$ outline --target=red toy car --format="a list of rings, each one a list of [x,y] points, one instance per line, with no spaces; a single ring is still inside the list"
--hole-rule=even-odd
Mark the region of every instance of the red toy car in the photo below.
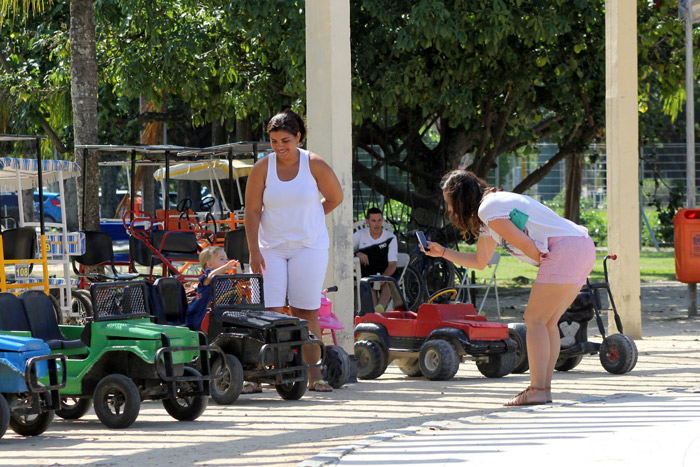
[[[361,279],[360,290],[361,301],[359,314],[355,319],[355,338],[354,351],[357,361],[357,377],[363,379],[373,379],[382,375],[390,362],[394,361],[404,374],[415,377],[422,375],[431,380],[449,380],[456,374],[460,362],[468,356],[475,361],[478,369],[485,377],[496,378],[509,374],[516,365],[516,354],[518,347],[515,341],[509,337],[509,330],[507,324],[487,322],[485,317],[479,316],[472,304],[440,304],[428,303],[420,305],[418,313],[408,310],[393,277],[372,276]],[[375,297],[383,284],[390,287],[394,311],[374,312]]]

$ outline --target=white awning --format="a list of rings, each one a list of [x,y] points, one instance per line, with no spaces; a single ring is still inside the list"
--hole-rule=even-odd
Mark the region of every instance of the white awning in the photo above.
[[[183,163],[175,164],[170,166],[169,177],[172,180],[188,180],[207,181],[213,179],[229,179],[229,160],[216,159],[207,161]],[[235,179],[248,176],[253,166],[253,159],[246,160],[232,160],[233,173],[231,178]],[[165,179],[165,168],[160,168],[154,174],[154,178],[159,181]]]
[[[0,158],[0,191],[15,191],[19,189],[19,183],[22,189],[38,188],[38,180],[38,165],[36,159],[22,158]],[[80,170],[78,164],[70,161],[56,160],[42,160],[42,181],[44,186],[57,181],[80,176]]]

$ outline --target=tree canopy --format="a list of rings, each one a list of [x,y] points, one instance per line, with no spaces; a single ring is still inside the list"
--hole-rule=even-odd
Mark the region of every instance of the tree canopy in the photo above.
[[[445,170],[464,165],[484,177],[502,154],[533,150],[537,141],[557,142],[560,152],[522,181],[515,191],[523,191],[541,179],[557,161],[579,152],[604,135],[605,71],[604,0],[414,0],[360,0],[351,2],[352,97],[354,144],[372,155],[372,164],[353,163],[354,177],[387,196],[432,211],[440,204],[436,186]],[[248,137],[260,137],[264,120],[285,106],[303,112],[306,100],[304,0],[271,0],[256,2],[237,0],[99,0],[95,2],[96,40],[99,80],[99,138],[102,143],[135,143],[143,123],[166,122],[171,144],[210,144],[216,126],[231,138],[244,127]],[[51,131],[59,151],[70,150],[73,130],[70,97],[69,0],[57,0],[23,19],[5,20],[0,30],[0,127],[12,131]],[[671,123],[683,105],[683,27],[673,4],[638,0],[640,95],[640,119],[643,137],[673,130]],[[378,174],[385,165],[407,172],[417,191],[389,184]],[[17,0],[0,0],[0,11],[6,13]],[[138,105],[139,98],[154,105],[145,113]],[[29,9],[42,3],[27,0]]]

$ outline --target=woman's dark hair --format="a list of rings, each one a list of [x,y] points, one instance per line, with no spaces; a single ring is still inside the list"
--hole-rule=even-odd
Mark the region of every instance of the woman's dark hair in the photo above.
[[[461,230],[463,235],[470,234],[477,237],[483,224],[478,216],[478,209],[484,195],[497,189],[491,187],[484,181],[471,172],[463,170],[453,170],[445,175],[441,181],[440,185],[451,205],[450,221]]]
[[[268,134],[273,131],[285,131],[296,136],[298,132],[301,134],[300,143],[304,140],[307,132],[302,117],[290,110],[286,110],[273,116],[270,120],[267,126],[267,132]]]

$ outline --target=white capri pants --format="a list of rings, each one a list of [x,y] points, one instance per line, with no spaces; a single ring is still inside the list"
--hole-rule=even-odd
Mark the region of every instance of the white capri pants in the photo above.
[[[263,273],[264,302],[266,307],[284,307],[288,296],[290,307],[307,310],[315,310],[320,308],[322,287],[325,278],[328,261],[328,249],[303,248],[279,248],[261,249],[261,253],[265,262],[265,269]]]

